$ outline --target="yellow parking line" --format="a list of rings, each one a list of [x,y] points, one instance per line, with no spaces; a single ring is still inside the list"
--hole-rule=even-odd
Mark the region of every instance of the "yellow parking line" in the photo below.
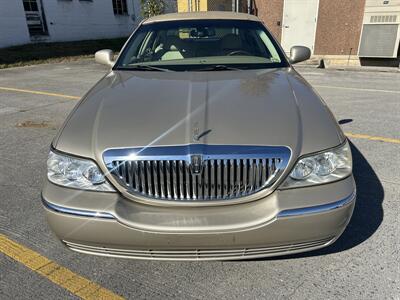
[[[56,284],[62,287],[77,296],[83,299],[123,299],[122,297],[75,273],[66,268],[61,266],[47,258],[32,250],[16,242],[11,240],[0,233],[0,252],[6,255],[46,278]]]
[[[26,93],[33,94],[50,96],[57,97],[65,98],[69,99],[78,100],[80,99],[80,97],[67,95],[63,94],[53,93],[41,91],[37,91],[31,90],[21,89],[6,87],[0,87],[0,90],[5,91],[18,92],[22,93]]]
[[[351,138],[361,139],[365,139],[373,141],[378,141],[390,143],[400,144],[400,139],[390,138],[376,136],[372,136],[363,134],[359,134],[349,133],[347,131],[346,136],[347,136]]]

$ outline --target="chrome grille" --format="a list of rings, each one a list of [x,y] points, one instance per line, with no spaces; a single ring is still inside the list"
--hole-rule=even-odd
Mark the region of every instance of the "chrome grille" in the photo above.
[[[126,149],[118,150],[109,150],[105,153],[104,158],[108,169],[121,186],[132,194],[158,199],[199,201],[197,200],[222,200],[239,198],[250,195],[272,185],[276,180],[278,176],[286,167],[290,152],[287,148],[279,147],[287,150],[276,151],[278,147],[211,146],[197,145],[190,146],[164,147],[137,149],[131,149],[132,153],[127,153]],[[200,165],[193,165],[193,156],[202,157]]]

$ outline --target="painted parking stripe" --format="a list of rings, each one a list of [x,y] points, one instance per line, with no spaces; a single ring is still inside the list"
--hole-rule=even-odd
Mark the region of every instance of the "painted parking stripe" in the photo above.
[[[377,136],[373,136],[362,134],[358,134],[350,133],[346,132],[345,134],[350,138],[361,139],[365,139],[373,141],[378,141],[390,143],[400,144],[400,139],[390,138],[383,137]]]
[[[21,93],[25,93],[41,95],[57,97],[75,100],[79,100],[80,98],[81,97],[68,95],[63,94],[55,93],[40,91],[30,90],[13,88],[9,87],[0,87],[0,90],[5,91],[17,92]]]
[[[4,235],[0,234],[0,253],[4,254],[44,277],[75,295],[83,299],[125,299],[120,296],[83,277],[56,263],[34,251],[10,239]]]
[[[313,87],[318,88],[336,89],[343,90],[349,90],[367,92],[374,92],[385,93],[389,93],[400,94],[400,91],[396,90],[391,90],[373,89],[358,88],[346,87],[336,86],[320,85],[312,85]]]
[[[81,98],[80,97],[61,94],[38,91],[25,90],[7,87],[0,87],[0,90],[18,92],[35,94],[59,97],[77,100]],[[349,137],[359,139],[365,139],[373,141],[379,141],[398,144],[400,143],[400,139],[382,137],[376,136],[372,136],[363,134],[345,133]],[[400,93],[400,91],[386,90],[365,89],[355,88],[349,88],[332,86],[328,86],[314,85],[314,87],[327,88],[344,89],[362,91],[372,91],[379,92],[396,93]]]

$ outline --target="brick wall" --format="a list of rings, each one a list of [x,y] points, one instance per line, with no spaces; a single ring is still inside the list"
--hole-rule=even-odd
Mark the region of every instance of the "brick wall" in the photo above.
[[[326,0],[320,0],[314,54],[321,55],[342,55],[357,54],[364,12],[365,0],[342,0],[338,1]]]
[[[258,17],[263,21],[272,33],[277,39],[279,42],[281,39],[282,26],[281,28],[283,13],[283,8],[284,0],[254,0],[255,6]],[[280,23],[278,26],[278,22]]]
[[[320,0],[319,7],[314,53],[317,55],[342,55],[357,54],[362,25],[365,4],[365,0]],[[282,26],[277,23],[282,23],[284,0],[255,0],[255,3],[259,18],[264,21],[267,26],[277,39],[281,41]]]

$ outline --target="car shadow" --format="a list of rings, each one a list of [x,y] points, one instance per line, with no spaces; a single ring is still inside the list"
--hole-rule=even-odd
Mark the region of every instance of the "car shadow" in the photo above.
[[[260,259],[265,260],[288,259],[310,257],[336,253],[350,249],[362,243],[371,237],[379,227],[383,220],[383,210],[382,205],[384,198],[384,189],[379,179],[371,166],[359,150],[350,142],[353,158],[353,171],[357,189],[357,197],[353,215],[347,227],[339,239],[333,244],[325,248],[313,251],[298,254]]]

